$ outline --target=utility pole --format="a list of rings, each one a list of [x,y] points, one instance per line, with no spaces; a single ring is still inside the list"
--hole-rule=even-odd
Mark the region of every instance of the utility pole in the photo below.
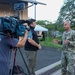
[[[34,18],[36,21],[36,4],[34,4]],[[37,0],[33,0],[35,1]]]

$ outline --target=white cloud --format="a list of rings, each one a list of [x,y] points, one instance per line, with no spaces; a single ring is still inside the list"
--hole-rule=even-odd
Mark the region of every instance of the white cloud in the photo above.
[[[60,8],[61,8],[63,4],[63,0],[38,0],[36,1],[42,2],[48,4],[46,6],[44,5],[39,5],[39,3],[36,7],[36,19],[39,20],[48,20],[54,22],[52,21],[56,21],[59,14]],[[29,8],[29,14],[28,12],[29,17],[34,18],[34,6],[33,6]]]

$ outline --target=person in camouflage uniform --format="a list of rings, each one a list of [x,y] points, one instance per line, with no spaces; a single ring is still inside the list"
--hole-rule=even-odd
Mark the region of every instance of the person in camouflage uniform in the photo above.
[[[61,61],[62,75],[67,75],[68,72],[68,75],[75,75],[74,73],[74,69],[73,65],[74,67],[75,57],[75,31],[70,28],[70,23],[71,22],[67,21],[65,22],[64,23],[64,28],[65,30],[62,37],[62,41],[60,41],[56,39],[54,41],[55,43],[62,44],[62,50]],[[68,70],[67,68],[68,66]]]

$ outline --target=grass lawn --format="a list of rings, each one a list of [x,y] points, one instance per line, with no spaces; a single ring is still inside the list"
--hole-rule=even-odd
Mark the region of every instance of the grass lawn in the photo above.
[[[40,41],[40,44],[43,46],[54,48],[61,48],[62,46],[58,44],[56,44],[53,42],[54,38],[52,37],[49,38],[48,36],[45,40],[46,41]],[[60,40],[61,40],[61,37],[56,38]]]

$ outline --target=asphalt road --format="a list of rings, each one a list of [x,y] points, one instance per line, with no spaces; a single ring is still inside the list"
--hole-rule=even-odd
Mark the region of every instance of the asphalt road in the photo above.
[[[61,59],[61,52],[59,51],[56,50],[58,49],[55,49],[47,47],[42,47],[42,50],[39,50],[37,56],[36,70],[38,70],[45,67],[58,61]],[[27,70],[25,70],[26,68],[23,62],[21,55],[17,49],[16,62],[16,64],[20,65],[27,73]],[[25,51],[22,47],[21,51],[24,57],[26,62],[27,62],[26,53],[25,55]],[[13,55],[14,53],[12,51],[12,58],[13,60]],[[12,60],[11,62],[13,62]]]
[[[48,47],[43,47],[41,48],[43,49],[38,51],[37,60],[37,64],[36,68],[37,70],[47,66],[56,62],[60,60],[61,58],[61,52],[57,51],[57,49],[50,48]]]

